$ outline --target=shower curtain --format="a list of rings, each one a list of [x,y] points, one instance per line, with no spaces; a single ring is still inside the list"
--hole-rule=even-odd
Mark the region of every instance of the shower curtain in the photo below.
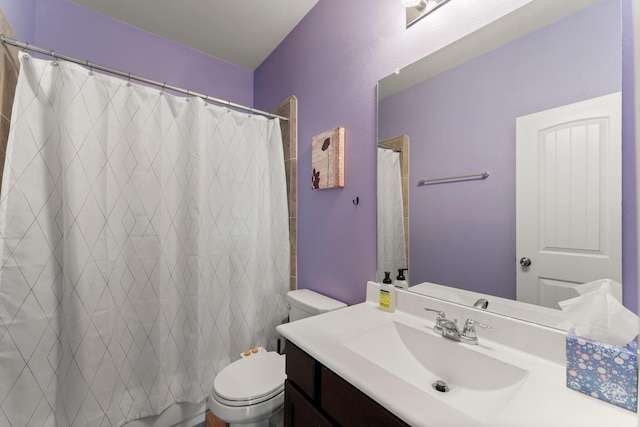
[[[377,279],[380,283],[384,278],[384,271],[392,272],[391,278],[394,279],[398,269],[408,267],[405,245],[404,214],[400,162],[400,154],[390,149],[378,148],[377,162]]]
[[[0,205],[0,426],[120,426],[126,421],[159,413],[175,402],[201,402],[211,390],[215,374],[243,351],[257,345],[275,348],[275,327],[287,317],[283,298],[289,286],[289,236],[284,165],[279,122],[207,105],[201,100],[177,97],[108,76],[98,75],[71,63],[40,60],[22,54]]]

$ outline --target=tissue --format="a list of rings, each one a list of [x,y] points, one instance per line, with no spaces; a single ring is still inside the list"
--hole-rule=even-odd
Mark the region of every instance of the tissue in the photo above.
[[[570,324],[564,326],[573,327],[577,336],[617,346],[625,346],[638,335],[638,316],[623,306],[613,295],[621,295],[622,284],[609,279],[604,279],[575,286],[580,296],[559,302],[560,306],[565,313]]]

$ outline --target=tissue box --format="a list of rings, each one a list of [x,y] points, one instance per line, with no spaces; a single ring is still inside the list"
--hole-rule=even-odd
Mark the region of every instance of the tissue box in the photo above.
[[[637,356],[637,343],[634,341],[623,347],[607,344],[576,336],[572,329],[568,334],[566,340],[566,355],[567,359],[566,376],[567,387],[634,412],[637,410],[638,367]]]

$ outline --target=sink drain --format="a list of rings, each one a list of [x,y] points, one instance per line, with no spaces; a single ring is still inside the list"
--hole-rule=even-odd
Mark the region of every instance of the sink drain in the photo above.
[[[432,386],[436,391],[444,393],[449,391],[449,387],[447,386],[446,382],[441,380],[437,380],[436,382],[432,384]]]

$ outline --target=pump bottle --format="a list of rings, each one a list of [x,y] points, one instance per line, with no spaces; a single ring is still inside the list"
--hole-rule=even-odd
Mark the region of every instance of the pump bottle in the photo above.
[[[391,272],[385,272],[385,277],[380,287],[379,304],[380,309],[389,312],[394,312],[396,307],[396,289],[392,282],[390,276]]]
[[[395,280],[394,285],[396,288],[403,289],[408,289],[409,287],[408,283],[403,273],[404,271],[408,271],[408,269],[406,268],[401,268],[403,269],[398,269],[398,275]]]

